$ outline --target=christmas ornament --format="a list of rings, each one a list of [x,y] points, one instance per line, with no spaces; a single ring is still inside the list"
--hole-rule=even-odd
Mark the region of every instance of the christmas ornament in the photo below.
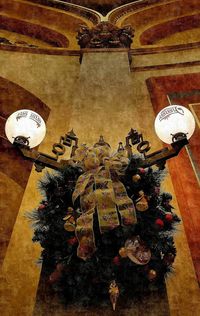
[[[56,266],[56,270],[61,272],[62,270],[63,272],[64,267],[65,266],[61,263],[58,263]]]
[[[166,213],[165,216],[165,220],[170,223],[170,221],[171,223],[173,219],[173,215],[170,213]]]
[[[135,202],[136,210],[139,211],[143,212],[147,210],[149,207],[148,202],[148,198],[145,196],[143,191],[139,191],[139,196],[140,196]]]
[[[119,289],[117,285],[115,280],[114,280],[110,283],[109,290],[110,300],[114,311],[115,311],[117,302],[119,295]]]
[[[40,210],[44,209],[46,206],[45,204],[40,204],[38,208]]]
[[[72,215],[74,210],[73,209],[72,207],[68,207],[67,214],[68,212],[67,216],[66,216],[62,219],[66,221],[66,223],[64,225],[65,230],[71,232],[75,231],[75,224],[76,224],[74,216]]]
[[[155,280],[157,276],[157,273],[154,269],[150,269],[148,272],[147,278],[148,276],[149,281],[154,281]]]
[[[120,247],[119,254],[122,258],[126,258],[127,256],[127,251],[125,247],[122,247],[121,249]]]
[[[141,174],[145,174],[146,172],[147,171],[143,168],[138,168],[138,170]]]
[[[164,227],[164,223],[162,219],[158,218],[159,219],[156,219],[155,223],[158,228],[161,229]]]
[[[78,242],[77,238],[75,237],[73,237],[69,239],[68,238],[67,242],[69,245],[73,245],[72,246],[77,244]]]
[[[132,176],[132,181],[136,183],[141,180],[141,178],[139,174],[136,174]]]
[[[128,258],[133,262],[140,265],[144,265],[148,263],[150,261],[151,257],[151,253],[150,249],[147,248],[145,244],[140,238],[139,236],[135,236],[125,242],[125,247]]]
[[[62,276],[62,272],[57,270],[55,270],[49,277],[49,282],[53,284],[54,283],[58,281],[61,277]]]

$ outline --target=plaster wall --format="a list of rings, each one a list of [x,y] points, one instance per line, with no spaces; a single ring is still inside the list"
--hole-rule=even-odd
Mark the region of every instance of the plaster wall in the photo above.
[[[81,143],[86,141],[91,145],[98,140],[100,134],[104,135],[106,141],[110,143],[113,148],[117,148],[118,142],[124,139],[131,127],[135,128],[143,132],[145,138],[151,141],[153,150],[160,148],[161,144],[157,139],[153,130],[154,115],[145,81],[148,77],[169,74],[181,74],[187,72],[199,72],[200,67],[181,68],[175,69],[130,73],[127,52],[109,53],[85,53],[81,66],[77,57],[39,55],[18,53],[0,52],[0,75],[20,85],[41,99],[51,110],[47,124],[47,135],[44,142],[40,146],[40,151],[50,152],[52,143],[57,142],[59,136],[73,127],[79,138]],[[41,198],[40,194],[36,190],[36,183],[42,175],[32,170],[29,180],[14,228],[4,262],[2,271],[3,315],[32,315],[40,273],[40,268],[35,263],[40,253],[40,247],[31,243],[32,232],[27,221],[24,217],[24,212],[37,206]],[[199,296],[199,288],[196,280],[193,265],[182,224],[176,237],[176,242],[178,253],[175,265],[176,272],[167,281],[168,298],[171,315],[199,315],[200,311]],[[170,176],[168,176],[164,184],[165,190],[169,191],[174,194]],[[165,62],[165,54],[156,54],[154,60],[155,64]],[[137,63],[146,64],[147,56],[137,56]],[[154,315],[162,315],[158,305],[153,307]],[[194,50],[193,59],[197,58],[199,51]],[[149,315],[149,304],[148,309],[143,311],[143,315]],[[174,205],[179,213],[176,200],[174,198]],[[187,61],[187,51],[184,56]]]

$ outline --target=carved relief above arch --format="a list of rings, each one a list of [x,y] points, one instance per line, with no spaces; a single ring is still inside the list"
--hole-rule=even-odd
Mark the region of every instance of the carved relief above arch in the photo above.
[[[132,45],[132,49],[139,48],[145,49],[146,45],[150,46],[151,44],[154,48],[159,47],[175,46],[178,45],[192,44],[199,41],[200,28],[199,23],[200,5],[199,1],[195,0],[187,1],[189,0],[173,0],[175,1],[163,0],[158,1],[150,0],[144,0],[127,4],[115,9],[108,14],[108,18],[110,22],[115,24],[120,27],[130,24],[135,31],[135,37]],[[166,38],[163,42],[162,40]]]
[[[100,21],[100,15],[97,13],[91,10],[60,1],[25,1],[15,0],[17,1],[7,0],[9,1],[0,0],[1,13],[0,20],[0,49],[6,49],[16,51],[16,46],[21,51],[29,49],[29,52],[33,52],[41,48],[51,50],[56,48],[68,50],[79,49],[76,40],[77,31],[81,25],[85,25],[91,27]]]
[[[200,28],[200,14],[195,14],[197,15],[186,16],[178,18],[174,20],[168,21],[151,27],[142,33],[140,37],[140,41],[142,45],[150,45],[155,44],[160,40],[176,33],[183,32],[187,30],[195,29]],[[185,43],[187,39],[188,38],[185,38]]]
[[[7,31],[16,33],[21,35],[25,35],[27,37],[40,40],[40,44],[38,41],[38,45],[43,46],[47,46],[47,43],[50,46],[67,48],[69,44],[69,42],[66,36],[58,32],[46,27],[37,24],[29,23],[31,22],[21,20],[16,18],[0,15],[0,24],[1,30],[5,30]],[[21,37],[19,37],[15,35],[15,41],[14,41],[7,39],[7,41],[1,37],[0,39],[0,43],[2,44],[22,46],[34,47],[38,47],[38,46],[30,43],[32,42],[29,38],[28,40],[30,44],[24,41],[18,39],[16,39]],[[42,44],[41,42],[43,42],[43,45]]]
[[[131,46],[133,50],[150,48],[156,49],[165,48],[171,46],[170,51],[176,50],[178,45],[178,49],[187,49],[195,43],[199,42],[200,30],[199,24],[200,4],[198,0],[138,0],[134,1],[128,0],[72,0],[68,1],[62,0],[59,1],[55,0],[0,0],[1,13],[0,24],[0,49],[5,50],[43,54],[41,53],[62,55],[73,54],[78,55],[80,52],[76,37],[81,25],[91,29],[102,22],[108,22],[120,28],[130,25],[135,31],[135,35],[134,40]]]

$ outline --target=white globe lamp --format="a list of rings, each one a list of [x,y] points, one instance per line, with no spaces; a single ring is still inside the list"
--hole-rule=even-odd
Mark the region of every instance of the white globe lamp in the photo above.
[[[15,112],[10,115],[7,120],[5,126],[5,132],[8,139],[11,143],[15,142],[22,145],[26,145],[32,148],[37,146],[41,143],[45,136],[46,132],[46,126],[44,121],[41,116],[37,113],[31,110],[26,109],[22,109]]]
[[[195,127],[195,120],[192,114],[186,107],[178,105],[171,105],[162,109],[157,115],[155,121],[155,129],[156,133],[160,139],[164,142],[168,144],[170,144],[181,139],[185,138],[189,139],[192,135],[194,133]]]

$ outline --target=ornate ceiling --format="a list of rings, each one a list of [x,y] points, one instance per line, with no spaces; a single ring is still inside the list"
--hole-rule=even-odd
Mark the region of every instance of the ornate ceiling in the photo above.
[[[135,30],[135,35],[133,43],[131,47],[134,50],[154,49],[170,47],[176,49],[192,46],[199,46],[200,26],[200,0],[137,0],[135,1],[127,0],[23,0],[0,0],[1,13],[0,14],[0,48],[3,49],[27,51],[33,51],[39,53],[51,53],[62,54],[71,51],[79,51],[76,36],[81,24],[90,28],[102,21],[108,21],[120,28],[130,24]]]
[[[63,0],[63,2],[82,6],[96,11],[102,14],[103,15],[105,15],[110,11],[116,8],[125,4],[137,1],[138,0]],[[37,3],[46,2],[46,3],[49,2],[50,4],[50,1],[38,1],[31,1],[33,2],[39,2]]]

